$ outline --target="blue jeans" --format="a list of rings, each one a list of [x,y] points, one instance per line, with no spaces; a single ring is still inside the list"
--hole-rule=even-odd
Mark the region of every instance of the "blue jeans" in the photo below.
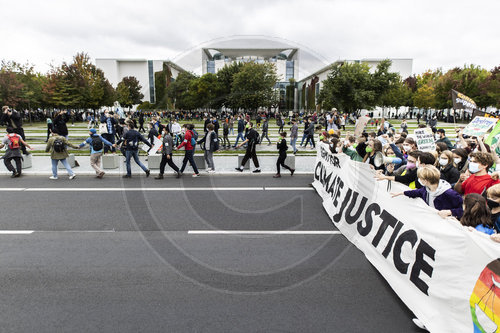
[[[244,132],[238,132],[237,138],[235,143],[234,146],[235,147],[236,147],[240,138],[241,138],[242,141],[246,140],[245,139],[243,133]]]
[[[142,168],[142,170],[146,172],[148,170],[146,166],[140,161],[138,154],[138,150],[127,150],[126,153],[126,161],[127,175],[131,176],[131,166],[130,161],[133,156],[134,161]]]
[[[307,137],[307,133],[304,133],[300,144],[302,146],[304,142],[304,141]]]
[[[229,132],[232,136],[234,133],[234,128],[232,127],[229,128]]]
[[[56,159],[52,159],[52,172],[54,177],[57,177],[58,175],[58,168],[57,168],[59,160],[63,165],[64,165],[67,171],[69,176],[75,175],[71,168],[67,160],[65,159],[58,160]]]
[[[296,146],[297,138],[293,138],[292,140],[291,138],[291,145],[293,149],[294,154],[297,150]]]

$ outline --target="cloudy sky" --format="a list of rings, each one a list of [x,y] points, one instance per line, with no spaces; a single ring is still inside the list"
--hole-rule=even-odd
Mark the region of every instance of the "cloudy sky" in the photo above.
[[[51,64],[59,65],[63,61],[69,61],[76,52],[85,51],[93,58],[122,58],[175,59],[181,53],[209,40],[236,35],[262,35],[284,38],[299,44],[330,62],[340,59],[385,58],[414,58],[414,73],[441,67],[445,69],[472,63],[490,69],[500,64],[500,30],[497,17],[500,10],[500,0],[461,1],[433,0],[408,1],[404,0],[255,0],[248,1],[176,0],[122,0],[118,1],[94,0],[81,1],[65,0],[2,1],[0,59],[33,63],[39,71],[45,72]]]

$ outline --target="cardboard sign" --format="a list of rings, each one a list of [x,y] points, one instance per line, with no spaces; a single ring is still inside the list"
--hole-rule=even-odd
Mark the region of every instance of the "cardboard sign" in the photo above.
[[[420,128],[414,130],[415,139],[417,144],[418,149],[425,152],[434,151],[436,150],[436,146],[433,133],[431,129],[429,128]]]
[[[370,119],[370,117],[364,116],[362,116],[357,119],[355,127],[354,136],[357,137],[361,136],[362,133]]]
[[[497,123],[498,119],[494,118],[480,117],[478,116],[473,119],[466,127],[463,132],[463,134],[471,136],[480,136],[485,134],[492,127]]]

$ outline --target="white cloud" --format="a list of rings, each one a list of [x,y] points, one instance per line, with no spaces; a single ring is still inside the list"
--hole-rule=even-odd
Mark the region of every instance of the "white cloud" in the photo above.
[[[370,0],[326,1],[262,0],[229,2],[201,0],[191,1],[134,1],[130,0],[112,1],[40,1],[27,0],[3,3],[2,8],[3,18],[0,22],[2,37],[1,59],[34,63],[40,71],[46,71],[50,62],[57,64],[64,60],[68,61],[76,52],[85,51],[93,58],[99,57],[171,59],[183,51],[208,40],[230,35],[263,35],[286,38],[308,47],[331,61],[344,58],[352,59],[382,57],[414,59],[414,71],[418,73],[428,68],[442,67],[446,69],[471,63],[477,64],[489,69],[499,64],[500,45],[495,16],[500,8],[500,1],[490,0],[477,2],[444,0],[440,1]]]

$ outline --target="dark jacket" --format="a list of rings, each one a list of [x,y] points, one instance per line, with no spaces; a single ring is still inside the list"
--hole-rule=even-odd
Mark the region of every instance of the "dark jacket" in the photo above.
[[[200,140],[196,142],[201,145],[202,150],[207,150],[210,152],[214,152],[215,150],[215,143],[217,139],[216,133],[213,131],[205,133],[204,137]],[[208,137],[208,136],[210,132],[210,137]]]
[[[151,148],[152,146],[138,131],[134,129],[130,129],[124,134],[123,138],[118,141],[117,144],[119,144],[124,141],[126,146],[126,150],[133,151],[138,149],[139,140],[143,142]]]
[[[437,195],[434,200],[434,207],[438,210],[450,210],[453,216],[459,219],[462,217],[463,213],[463,200],[460,194],[453,190],[451,188],[449,184],[447,186],[440,184],[439,186],[443,186],[443,190],[441,194]],[[413,198],[422,198],[429,205],[429,194],[426,187],[422,187],[415,190],[405,191],[403,195]],[[440,189],[438,186],[438,192]]]
[[[446,181],[450,184],[453,185],[457,182],[460,177],[460,173],[457,168],[452,165],[453,164],[449,164],[444,167],[445,168],[440,168],[441,175],[440,178]]]
[[[22,128],[23,124],[22,123],[22,118],[19,112],[15,111],[12,111],[12,113],[10,116],[7,114],[3,114],[2,112],[2,115],[0,123],[5,124],[14,128],[14,129],[21,128]]]
[[[436,140],[436,143],[442,142],[446,144],[449,150],[452,150],[453,149],[453,145],[449,139],[449,138],[445,136],[444,138]]]
[[[163,143],[162,150],[162,154],[167,155],[171,155],[173,150],[173,139],[171,135],[170,134],[166,134],[168,135],[163,136]]]
[[[238,120],[238,127],[237,132],[240,133],[244,132],[245,130],[245,121],[243,119],[239,119],[241,120]]]
[[[284,139],[279,140],[279,142],[277,144],[277,149],[279,150],[279,154],[282,155],[286,155],[286,154],[288,147],[286,141],[286,139],[282,138]]]
[[[53,122],[54,124],[54,131],[60,135],[62,136],[66,136],[68,135],[68,131],[67,126],[66,124],[69,119],[69,115],[66,113],[62,114],[60,114],[55,117]]]

